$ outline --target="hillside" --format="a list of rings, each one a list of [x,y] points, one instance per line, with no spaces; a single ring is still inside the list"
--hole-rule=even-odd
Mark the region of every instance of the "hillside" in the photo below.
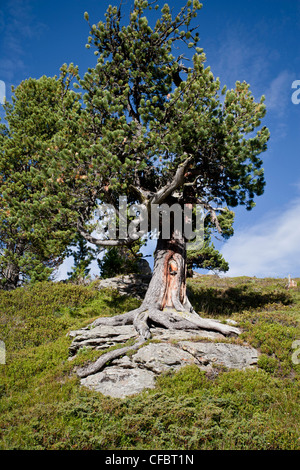
[[[278,449],[285,450],[300,449],[300,364],[300,356],[293,347],[293,342],[300,339],[300,288],[286,289],[285,279],[219,278],[212,276],[203,276],[188,281],[194,307],[201,315],[219,319],[230,318],[237,321],[243,332],[241,338],[227,341],[243,341],[258,349],[260,354],[257,369],[230,371],[217,366],[214,374],[207,374],[194,366],[188,366],[175,373],[164,374],[158,379],[156,388],[122,400],[108,397],[79,386],[79,380],[73,371],[75,365],[80,365],[99,356],[100,352],[84,350],[72,361],[68,361],[68,349],[71,342],[68,332],[87,325],[97,317],[121,313],[140,305],[140,300],[124,296],[113,290],[98,290],[96,282],[86,286],[64,283],[43,283],[9,292],[0,291],[0,338],[6,346],[6,364],[0,364],[0,449],[88,450],[93,449],[165,450]]]

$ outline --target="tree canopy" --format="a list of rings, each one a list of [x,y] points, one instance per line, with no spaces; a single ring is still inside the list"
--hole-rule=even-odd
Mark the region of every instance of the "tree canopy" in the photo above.
[[[160,204],[177,191],[177,200],[202,204],[210,214],[212,223],[221,232],[216,208],[234,207],[242,203],[248,209],[254,208],[254,196],[263,194],[264,182],[262,162],[258,155],[265,150],[269,135],[268,129],[260,125],[265,114],[264,97],[256,104],[247,83],[237,82],[235,90],[220,89],[220,80],[214,77],[209,67],[205,67],[205,55],[197,45],[199,37],[190,24],[202,5],[197,1],[188,2],[174,18],[168,5],[164,5],[161,17],[152,28],[143,12],[150,6],[147,1],[135,1],[128,26],[122,25],[121,11],[116,7],[109,7],[104,21],[92,26],[87,46],[94,46],[98,64],[86,73],[80,84],[85,104],[85,126],[89,126],[89,166],[87,180],[97,182],[97,198],[114,204],[117,195],[125,193],[131,201],[146,203],[148,208],[155,203]],[[189,49],[195,48],[191,68],[183,64],[184,54],[174,56],[177,41]],[[87,154],[87,146],[85,141],[81,152]]]
[[[181,204],[201,204],[207,213],[206,238],[202,253],[194,254],[190,261],[196,266],[207,260],[206,266],[226,267],[225,261],[213,251],[210,239],[213,230],[225,237],[232,235],[233,208],[240,204],[251,210],[255,204],[254,199],[263,193],[265,183],[260,154],[266,150],[270,131],[260,123],[266,112],[264,97],[256,102],[247,83],[237,82],[234,89],[221,88],[220,79],[214,77],[199,43],[199,34],[193,22],[202,6],[198,0],[190,1],[175,14],[166,3],[153,25],[145,14],[151,9],[156,11],[158,6],[145,0],[135,0],[127,24],[122,15],[122,7],[109,7],[103,20],[90,25],[88,12],[84,15],[91,29],[86,48],[94,48],[94,63],[82,77],[73,64],[62,66],[59,77],[25,80],[15,90],[12,104],[5,104],[7,127],[2,124],[0,138],[0,212],[1,222],[0,245],[0,278],[6,283],[8,265],[26,276],[35,279],[49,275],[48,269],[58,265],[67,252],[67,247],[78,234],[99,247],[129,245],[135,242],[130,236],[111,240],[94,237],[94,210],[102,203],[110,203],[118,212],[119,196],[126,195],[128,204],[143,203],[150,214],[152,205],[172,201]],[[76,91],[71,91],[71,82],[76,79]]]

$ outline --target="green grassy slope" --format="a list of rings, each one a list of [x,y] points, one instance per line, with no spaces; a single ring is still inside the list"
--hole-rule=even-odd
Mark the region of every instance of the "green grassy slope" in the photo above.
[[[83,351],[72,361],[68,361],[69,331],[86,325],[99,316],[113,315],[124,312],[139,305],[136,299],[123,297],[112,291],[98,291],[93,284],[87,287],[68,284],[44,283],[10,292],[0,292],[0,339],[6,343],[6,364],[0,364],[0,449],[135,449],[167,450],[238,449],[300,449],[300,364],[300,357],[292,347],[294,340],[300,340],[300,287],[287,292],[284,280],[271,279],[237,278],[220,279],[213,276],[204,276],[188,282],[193,304],[201,315],[220,319],[231,318],[238,322],[243,331],[242,337],[231,341],[248,343],[260,351],[259,369],[230,372],[217,367],[214,374],[207,375],[195,366],[188,366],[177,373],[161,376],[155,389],[124,400],[113,399],[80,387],[79,380],[72,371],[73,367],[100,356],[98,351]]]

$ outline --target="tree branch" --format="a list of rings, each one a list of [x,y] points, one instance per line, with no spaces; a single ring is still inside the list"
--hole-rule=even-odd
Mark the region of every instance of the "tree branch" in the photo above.
[[[201,204],[210,214],[212,222],[215,226],[220,234],[223,232],[223,231],[219,223],[216,212],[225,212],[223,211],[227,210],[221,207],[214,208],[207,203],[203,201],[198,200],[199,204]]]
[[[185,161],[179,165],[177,169],[173,179],[156,193],[152,198],[151,200],[151,204],[160,204],[179,187],[183,185],[184,180],[184,176],[188,165],[189,165],[193,158],[193,157],[189,156]]]
[[[124,239],[110,239],[104,240],[98,239],[94,237],[88,232],[84,229],[80,221],[78,221],[77,224],[77,228],[79,233],[89,242],[98,246],[108,247],[117,246],[128,246],[132,244],[135,240],[129,237],[128,237]]]

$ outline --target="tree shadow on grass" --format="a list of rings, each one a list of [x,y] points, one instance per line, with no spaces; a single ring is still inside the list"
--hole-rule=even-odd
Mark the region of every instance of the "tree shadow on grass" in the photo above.
[[[188,290],[190,300],[196,312],[202,312],[208,315],[224,315],[229,316],[235,313],[239,313],[245,310],[253,310],[264,307],[269,304],[277,304],[288,305],[293,302],[289,292],[282,291],[264,292],[257,291],[246,285],[242,285],[243,286],[229,287],[224,289],[209,287],[201,287],[189,286]]]

